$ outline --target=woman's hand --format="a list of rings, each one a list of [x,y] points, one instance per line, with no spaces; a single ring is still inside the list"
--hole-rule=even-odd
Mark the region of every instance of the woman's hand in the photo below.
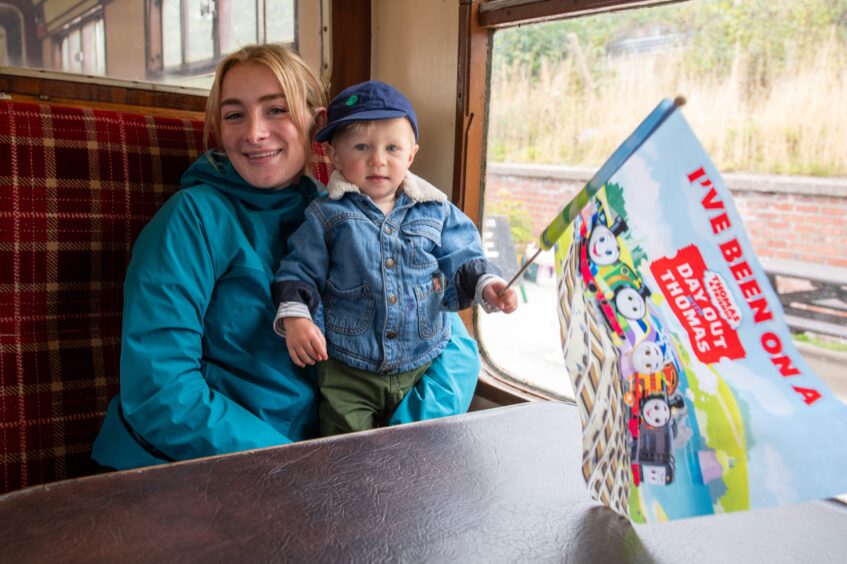
[[[508,283],[498,280],[487,285],[483,291],[483,297],[489,303],[495,306],[501,311],[508,314],[514,312],[518,305],[517,295],[514,288],[510,288],[501,294],[501,293]]]
[[[283,320],[285,327],[285,338],[290,357],[294,363],[301,368],[328,359],[325,337],[319,328],[309,319],[301,317],[287,317]]]

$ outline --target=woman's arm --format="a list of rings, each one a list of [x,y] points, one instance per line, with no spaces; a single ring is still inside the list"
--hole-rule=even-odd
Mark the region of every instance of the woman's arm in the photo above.
[[[170,199],[142,233],[134,249],[126,280],[122,344],[120,401],[125,420],[142,443],[171,459],[181,460],[291,442],[265,422],[234,401],[210,387],[204,377],[204,317],[216,286],[218,276],[212,246],[225,244],[217,237],[208,237],[196,204],[191,197],[179,194]]]
[[[475,390],[480,367],[478,351],[475,340],[470,337],[457,313],[452,313],[451,318],[451,338],[442,354],[434,360],[429,369],[399,405],[389,422],[392,425],[465,413],[470,405]]]

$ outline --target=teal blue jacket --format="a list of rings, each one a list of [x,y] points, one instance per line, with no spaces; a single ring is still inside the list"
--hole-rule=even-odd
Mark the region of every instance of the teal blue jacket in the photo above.
[[[247,185],[224,156],[210,152],[196,161],[182,177],[182,189],[172,196],[144,229],[135,244],[125,283],[119,396],[112,400],[91,455],[97,463],[119,470],[289,443],[318,435],[316,381],[313,369],[300,369],[292,363],[283,340],[272,331],[275,309],[270,294],[274,271],[282,257],[286,238],[302,223],[305,208],[323,187],[307,176],[283,190],[260,190]],[[392,416],[391,425],[466,412],[474,391],[479,367],[477,348],[454,313],[450,344]]]

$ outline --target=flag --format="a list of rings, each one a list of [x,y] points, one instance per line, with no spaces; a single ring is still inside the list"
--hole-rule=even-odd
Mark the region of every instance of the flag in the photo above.
[[[566,369],[575,392],[583,428],[583,474],[591,495],[635,522],[648,523],[826,498],[847,492],[847,407],[823,385],[794,347],[779,300],[754,253],[728,189],[682,115],[677,102],[662,101],[539,238],[542,248],[556,248],[557,304]]]

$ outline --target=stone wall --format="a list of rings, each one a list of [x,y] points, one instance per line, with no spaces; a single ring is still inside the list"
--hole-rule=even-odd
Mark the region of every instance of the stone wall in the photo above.
[[[816,264],[831,267],[847,267],[847,180],[803,177],[737,174],[728,173],[722,176],[729,187],[758,257]],[[595,169],[556,166],[493,164],[489,163],[486,193],[486,208],[503,199],[523,202],[524,207],[532,217],[534,234],[540,233],[568,201],[581,189],[594,173]]]

